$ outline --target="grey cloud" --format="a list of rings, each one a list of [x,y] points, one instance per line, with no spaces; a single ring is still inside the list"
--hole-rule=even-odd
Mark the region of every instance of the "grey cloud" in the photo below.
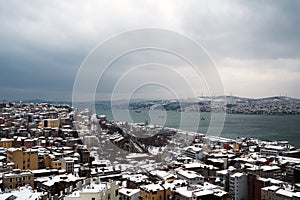
[[[300,13],[297,11],[300,7],[300,2],[296,1],[225,1],[219,2],[213,1],[207,4],[203,4],[199,5],[196,1],[188,8],[184,15],[184,21],[182,25],[184,30],[192,32],[192,36],[198,39],[198,41],[202,42],[213,55],[219,57],[257,58],[298,58],[300,55],[300,40],[299,42],[300,29],[298,22],[300,18]]]
[[[294,86],[300,84],[297,79],[290,80],[286,77],[276,77],[275,69],[295,74],[299,73],[300,45],[300,26],[298,26],[300,1],[209,1],[159,2],[147,1],[142,3],[133,1],[112,3],[107,1],[74,2],[70,3],[63,1],[35,1],[23,2],[11,0],[13,1],[0,2],[0,65],[1,69],[0,80],[0,91],[5,98],[34,98],[40,95],[48,99],[65,98],[70,99],[76,73],[83,60],[98,43],[117,33],[141,27],[159,27],[179,31],[190,36],[206,48],[221,70],[230,67],[232,71],[238,71],[242,68],[251,68],[256,75],[264,72],[259,66],[264,66],[270,73],[274,73],[274,85],[281,83],[280,90],[285,90],[299,97]],[[110,68],[103,80],[99,85],[98,90],[109,93],[121,74],[133,66],[150,62],[166,63],[179,68],[187,67],[180,60],[157,53],[144,52],[135,54],[121,60]],[[228,84],[228,91],[232,90],[244,95],[255,95],[238,87],[236,80],[231,80],[226,71],[223,75]],[[256,94],[267,94],[273,85],[261,83],[265,85]],[[276,78],[285,79],[276,82]],[[125,41],[121,46],[130,41]]]

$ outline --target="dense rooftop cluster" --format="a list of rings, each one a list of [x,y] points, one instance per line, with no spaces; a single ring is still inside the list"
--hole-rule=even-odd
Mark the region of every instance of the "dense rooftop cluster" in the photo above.
[[[65,199],[69,200],[82,199],[149,199],[153,200],[182,199],[274,199],[300,199],[300,150],[285,141],[264,141],[254,138],[241,138],[231,139],[216,137],[209,137],[201,134],[141,123],[113,122],[107,120],[105,115],[99,116],[92,114],[87,110],[79,110],[66,105],[57,105],[45,103],[5,103],[0,103],[0,184],[1,188],[0,199]]]

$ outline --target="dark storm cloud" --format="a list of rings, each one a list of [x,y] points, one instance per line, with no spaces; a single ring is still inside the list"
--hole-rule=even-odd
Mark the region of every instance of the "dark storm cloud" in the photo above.
[[[0,19],[1,26],[0,39],[0,63],[2,72],[0,82],[1,86],[2,94],[3,99],[35,98],[38,96],[45,99],[61,99],[68,98],[72,89],[72,83],[78,68],[86,52],[82,48],[78,48],[78,44],[72,44],[69,38],[63,40],[63,34],[56,31],[56,22],[46,23],[41,20],[46,13],[42,13],[43,5],[38,2],[31,4],[13,1],[1,2],[0,7],[1,18]]]
[[[75,52],[63,52],[58,50],[56,51],[39,47],[35,47],[24,44],[19,44],[22,46],[17,51],[13,51],[13,49],[6,48],[7,52],[2,51],[0,58],[0,63],[2,72],[1,75],[0,83],[2,87],[10,88],[12,90],[16,89],[16,93],[18,93],[18,89],[23,88],[21,89],[35,90],[37,94],[41,92],[44,93],[44,98],[49,98],[46,91],[64,91],[69,93],[72,89],[72,83],[76,73],[76,70],[83,57]],[[7,99],[10,99],[10,96],[6,96]]]

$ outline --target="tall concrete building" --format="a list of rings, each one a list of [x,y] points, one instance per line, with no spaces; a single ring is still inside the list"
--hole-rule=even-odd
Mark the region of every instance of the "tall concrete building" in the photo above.
[[[248,190],[247,175],[239,172],[236,173],[230,176],[229,187],[229,192],[231,193],[232,197],[233,200],[248,200]]]

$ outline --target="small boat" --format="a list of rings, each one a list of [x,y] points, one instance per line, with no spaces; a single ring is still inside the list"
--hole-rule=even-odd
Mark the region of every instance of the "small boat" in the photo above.
[[[141,113],[141,110],[135,110],[136,113]]]

